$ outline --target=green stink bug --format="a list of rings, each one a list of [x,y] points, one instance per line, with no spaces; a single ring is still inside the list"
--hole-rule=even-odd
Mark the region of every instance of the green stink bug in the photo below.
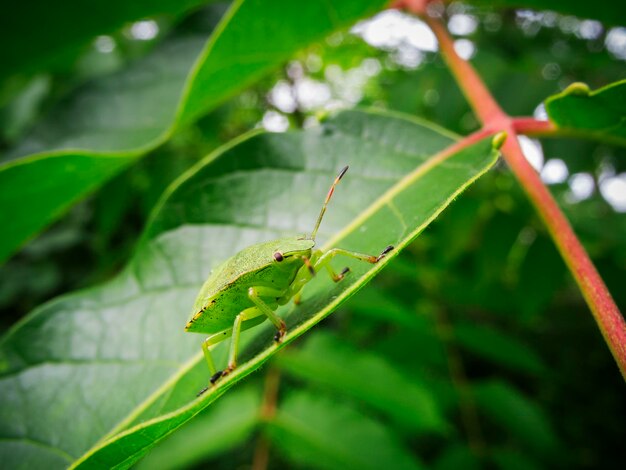
[[[339,282],[350,271],[347,267],[337,275],[329,263],[337,254],[376,264],[394,247],[389,245],[377,256],[367,255],[336,248],[324,252],[314,249],[315,237],[335,187],[348,170],[347,165],[338,174],[328,192],[310,237],[298,238],[283,238],[253,245],[244,249],[217,267],[208,278],[201,289],[194,304],[192,316],[184,329],[189,332],[197,332],[211,335],[202,343],[202,349],[211,373],[210,384],[214,384],[218,379],[232,371],[236,366],[240,332],[257,325],[268,319],[278,328],[274,340],[280,342],[286,331],[286,324],[275,312],[279,306],[288,303],[293,297],[295,304],[299,303],[299,294],[302,288],[321,268],[325,268],[335,282]],[[208,347],[226,339],[232,336],[227,369],[217,371]]]

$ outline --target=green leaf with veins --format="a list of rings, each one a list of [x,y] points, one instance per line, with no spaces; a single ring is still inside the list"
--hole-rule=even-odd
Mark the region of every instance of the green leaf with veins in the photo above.
[[[269,425],[269,433],[274,447],[290,461],[299,466],[321,469],[351,469],[355,470],[389,468],[396,470],[415,470],[423,468],[410,451],[401,444],[393,431],[393,427],[387,427],[367,415],[361,413],[349,405],[330,398],[299,392],[287,396]]]
[[[31,134],[5,157],[0,168],[0,226],[8,228],[0,242],[0,263],[12,254],[19,246],[62,214],[69,207],[149,151],[168,140],[176,128],[189,123],[243,89],[287,60],[298,50],[376,10],[385,4],[384,0],[316,2],[247,0],[235,1],[207,42],[205,36],[178,37],[164,42],[153,53],[116,74],[94,81],[76,92],[37,125]]]
[[[472,394],[475,400],[477,407],[483,415],[488,417],[511,437],[516,438],[522,442],[532,455],[556,458],[560,459],[558,452],[561,446],[550,422],[536,403],[530,400],[516,389],[505,382],[493,380],[474,384],[472,388]]]
[[[546,110],[551,121],[568,133],[587,135],[596,139],[626,146],[626,79],[611,84],[592,92],[588,86],[582,83],[573,83],[562,92],[548,98],[545,102]]]
[[[128,467],[143,456],[153,444],[198,413],[239,380],[262,365],[269,357],[319,322],[371,278],[439,214],[462,190],[492,166],[498,155],[489,138],[454,152],[440,152],[455,142],[455,137],[429,124],[388,113],[347,111],[313,129],[283,134],[253,132],[209,156],[171,187],[158,205],[130,264],[114,279],[105,285],[57,299],[42,306],[17,325],[0,344],[3,368],[0,377],[1,413],[0,448],[11,456],[10,467],[19,464],[37,447],[42,465],[51,456],[63,456],[77,467]],[[250,244],[289,234],[294,235],[310,232],[325,194],[338,169],[347,164],[351,169],[339,186],[319,232],[319,245],[375,253],[392,243],[397,250],[375,266],[353,260],[337,260],[341,268],[348,264],[353,272],[337,285],[326,276],[318,276],[305,287],[301,305],[284,305],[278,313],[287,320],[288,332],[282,345],[274,344],[271,324],[244,331],[239,367],[197,400],[194,394],[207,383],[209,373],[200,353],[201,336],[183,332],[195,295],[213,267]],[[216,348],[223,353],[227,346],[223,343]]]
[[[199,464],[204,460],[214,458],[239,446],[251,438],[260,420],[259,410],[261,405],[261,391],[250,388],[237,388],[217,403],[205,410],[175,433],[168,436],[155,447],[146,458],[140,461],[135,468],[147,470],[157,468],[161,470],[187,468]]]
[[[331,335],[319,333],[307,341],[304,347],[279,357],[279,366],[290,374],[344,395],[351,396],[388,416],[401,426],[413,433],[442,433],[446,427],[444,419],[439,412],[435,398],[426,387],[414,378],[410,380],[391,364],[375,354],[361,351]]]
[[[454,338],[462,348],[484,359],[521,372],[537,376],[546,373],[548,369],[533,349],[513,336],[503,333],[496,329],[484,325],[467,322],[458,322],[454,327]]]

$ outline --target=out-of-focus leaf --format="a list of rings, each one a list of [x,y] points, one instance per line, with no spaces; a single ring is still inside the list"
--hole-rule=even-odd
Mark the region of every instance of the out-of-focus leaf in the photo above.
[[[435,331],[429,332],[425,331],[421,332],[414,331],[407,329],[402,329],[396,333],[388,335],[378,343],[374,347],[375,352],[384,355],[388,361],[403,367],[408,370],[413,374],[423,374],[425,370],[435,369],[447,374],[448,366],[448,360],[444,343]],[[438,402],[442,397],[438,392],[436,395]]]
[[[593,91],[584,83],[575,83],[571,85],[562,92],[549,98],[545,102],[546,110],[551,121],[567,132],[589,135],[599,140],[610,142],[626,146],[626,79]]]
[[[433,466],[434,470],[455,470],[459,469],[470,470],[478,470],[483,468],[479,459],[467,445],[455,443],[445,448],[438,457]]]
[[[295,2],[288,0],[244,0],[238,10],[232,9],[234,15],[225,28],[217,30],[216,41],[209,41],[194,70],[193,79],[187,85],[179,111],[179,117],[182,122],[193,120],[228,96],[245,87],[291,56],[294,52],[336,30],[349,25],[361,17],[374,12],[386,5],[386,0],[369,0],[358,2],[347,0],[334,1],[330,4],[325,2]]]
[[[30,160],[27,164],[22,162],[10,163],[0,169],[0,225],[4,227],[0,243],[0,263],[6,260],[17,247],[59,216],[72,204],[127,167],[134,159],[127,156],[108,156],[92,155],[88,157],[79,153],[66,153],[61,156],[47,156]]]
[[[0,226],[11,228],[0,240],[0,263],[23,243],[59,216],[72,204],[132,163],[135,159],[167,140],[175,128],[190,122],[244,88],[286,60],[297,50],[381,7],[384,0],[319,2],[294,2],[290,0],[247,0],[234,3],[208,41],[203,37],[187,37],[164,43],[154,53],[117,74],[92,83],[77,92],[38,125],[34,130],[11,154],[10,158],[30,155],[0,166]]]
[[[353,397],[384,413],[410,430],[425,432],[441,432],[445,427],[444,420],[437,407],[436,401],[428,389],[417,380],[412,380],[380,357],[363,351],[358,351],[338,338],[330,335],[318,333],[308,341],[304,348],[280,356],[278,364],[292,375],[323,386],[328,389]]]
[[[3,65],[0,74],[0,78],[24,70],[29,71],[57,64],[59,60],[73,58],[86,43],[98,35],[109,33],[121,27],[128,22],[139,20],[151,16],[164,15],[177,16],[186,11],[205,2],[201,0],[136,0],[131,2],[96,0],[85,2],[78,0],[67,0],[60,4],[39,0],[25,2],[14,2],[11,6],[10,14],[2,15],[0,22],[0,43],[12,46],[0,48],[0,61]]]
[[[470,0],[470,3],[492,7],[527,8],[541,11],[550,10],[565,14],[574,15],[584,19],[587,18],[600,20],[608,24],[621,24],[621,20],[626,17],[626,7],[623,2],[604,2],[601,4],[596,4],[583,0],[494,0]]]
[[[40,75],[34,77],[26,82],[23,87],[15,94],[12,93],[9,103],[4,106],[0,103],[0,138],[8,142],[12,142],[34,122],[39,112],[43,99],[49,91],[51,86],[51,81],[49,77],[44,75]]]
[[[544,236],[538,236],[529,247],[519,269],[519,277],[516,291],[517,303],[524,319],[533,319],[542,314],[548,306],[559,286],[563,284],[565,269],[563,261],[551,240]]]
[[[515,338],[492,328],[483,325],[468,323],[459,323],[454,326],[454,337],[462,347],[481,357],[515,370],[534,375],[545,373],[547,369],[539,356],[529,347]]]
[[[408,328],[414,331],[424,331],[427,327],[427,320],[402,304],[398,299],[391,296],[386,292],[378,289],[369,289],[350,299],[348,307],[361,317],[368,317],[377,320],[386,322],[399,327]]]
[[[214,405],[201,413],[175,433],[169,436],[157,445],[135,468],[142,470],[152,469],[169,470],[186,468],[239,446],[250,437],[258,422],[261,402],[260,393],[253,389],[234,390]]]
[[[393,428],[384,426],[371,418],[346,405],[322,396],[313,396],[307,393],[301,392],[289,395],[285,401],[281,403],[277,414],[271,422],[268,430],[274,446],[291,461],[295,464],[313,468],[330,470],[337,469],[352,469],[356,470],[390,468],[395,470],[423,468],[411,453],[398,442],[398,437],[393,434]]]
[[[34,443],[75,459],[74,466],[130,466],[160,439],[198,413],[240,379],[259,367],[274,353],[318,323],[367,282],[399,251],[412,241],[457,195],[495,163],[498,153],[489,137],[457,152],[439,152],[455,141],[450,135],[423,123],[386,112],[343,112],[320,127],[285,134],[253,133],[228,145],[205,160],[170,187],[156,209],[133,258],[119,276],[102,286],[52,301],[33,312],[4,338],[0,348],[3,368],[0,373],[0,425],[0,447],[13,442]],[[195,394],[208,381],[206,365],[201,362],[200,336],[184,333],[183,329],[197,292],[213,267],[253,243],[311,230],[323,196],[339,168],[350,164],[350,173],[344,178],[317,236],[322,249],[335,246],[367,253],[378,253],[390,243],[397,249],[375,266],[353,260],[336,260],[337,270],[347,265],[353,270],[341,283],[333,283],[328,276],[318,276],[305,287],[300,306],[284,305],[277,313],[287,318],[288,332],[282,344],[275,345],[270,324],[245,331],[239,367],[196,401]],[[13,454],[10,464],[17,465],[25,455]],[[225,351],[224,342],[216,349]]]
[[[542,467],[538,462],[532,459],[524,452],[522,452],[504,449],[496,449],[491,451],[489,456],[498,469],[505,470],[533,470]]]
[[[511,436],[516,438],[528,447],[530,451],[547,458],[554,457],[558,451],[560,446],[559,441],[550,423],[540,407],[505,382],[495,381],[491,381],[473,385],[473,396],[480,411],[498,425]]]

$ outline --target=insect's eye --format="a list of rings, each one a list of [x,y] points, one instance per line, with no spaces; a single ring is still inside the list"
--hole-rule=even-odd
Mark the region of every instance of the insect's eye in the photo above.
[[[282,262],[284,259],[283,254],[279,252],[275,252],[273,256],[274,256],[275,261],[280,262]]]

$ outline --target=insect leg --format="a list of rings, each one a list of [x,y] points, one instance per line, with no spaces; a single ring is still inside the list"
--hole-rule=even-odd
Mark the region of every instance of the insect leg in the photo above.
[[[210,336],[202,343],[202,349],[204,356],[209,368],[212,375],[216,374],[216,368],[209,349],[210,346],[218,343],[225,340],[232,335],[232,329],[228,329]]]
[[[350,270],[349,266],[345,268],[338,274],[334,271],[330,264],[326,264],[325,267],[330,276],[334,282],[338,282],[341,281]]]
[[[218,343],[226,339],[232,335],[232,329],[228,329],[210,336],[202,343],[202,350],[210,371],[211,373],[210,384],[209,386],[213,384],[223,375],[223,371],[217,371],[209,349],[210,346]],[[197,395],[198,396],[202,395],[210,387],[206,387],[200,391]]]
[[[337,248],[331,249],[321,255],[314,265],[314,269],[317,271],[323,267],[325,267],[329,273],[332,279],[336,282],[340,281],[349,272],[349,268],[345,268],[340,274],[336,274],[329,264],[332,259],[337,255],[341,255],[349,257],[370,263],[375,264],[385,257],[394,247],[389,244],[378,256],[368,255]]]
[[[235,318],[232,330],[232,338],[230,348],[228,364],[228,367],[222,376],[234,370],[237,364],[237,355],[242,324],[243,322],[257,317],[263,315],[263,313],[258,307],[250,307],[239,313]]]
[[[250,287],[248,291],[248,295],[250,299],[258,308],[261,312],[267,316],[277,329],[278,331],[275,337],[275,341],[280,341],[286,332],[286,323],[265,303],[261,297],[273,297],[277,299],[284,297],[284,291],[279,291],[279,290],[267,287],[255,286],[257,287]]]
[[[299,271],[289,287],[287,291],[278,301],[279,305],[283,305],[289,302],[290,298],[294,298],[294,302],[297,306],[300,302],[300,292],[305,284],[312,279],[313,275],[307,265]]]
[[[292,297],[294,300],[294,304],[299,305],[300,303],[301,291],[304,285],[310,281],[316,273],[315,266],[316,261],[322,254],[321,250],[317,250],[312,253],[311,258],[305,258],[305,265],[299,270],[286,293],[284,294],[282,298],[278,300],[279,305],[285,305]]]

